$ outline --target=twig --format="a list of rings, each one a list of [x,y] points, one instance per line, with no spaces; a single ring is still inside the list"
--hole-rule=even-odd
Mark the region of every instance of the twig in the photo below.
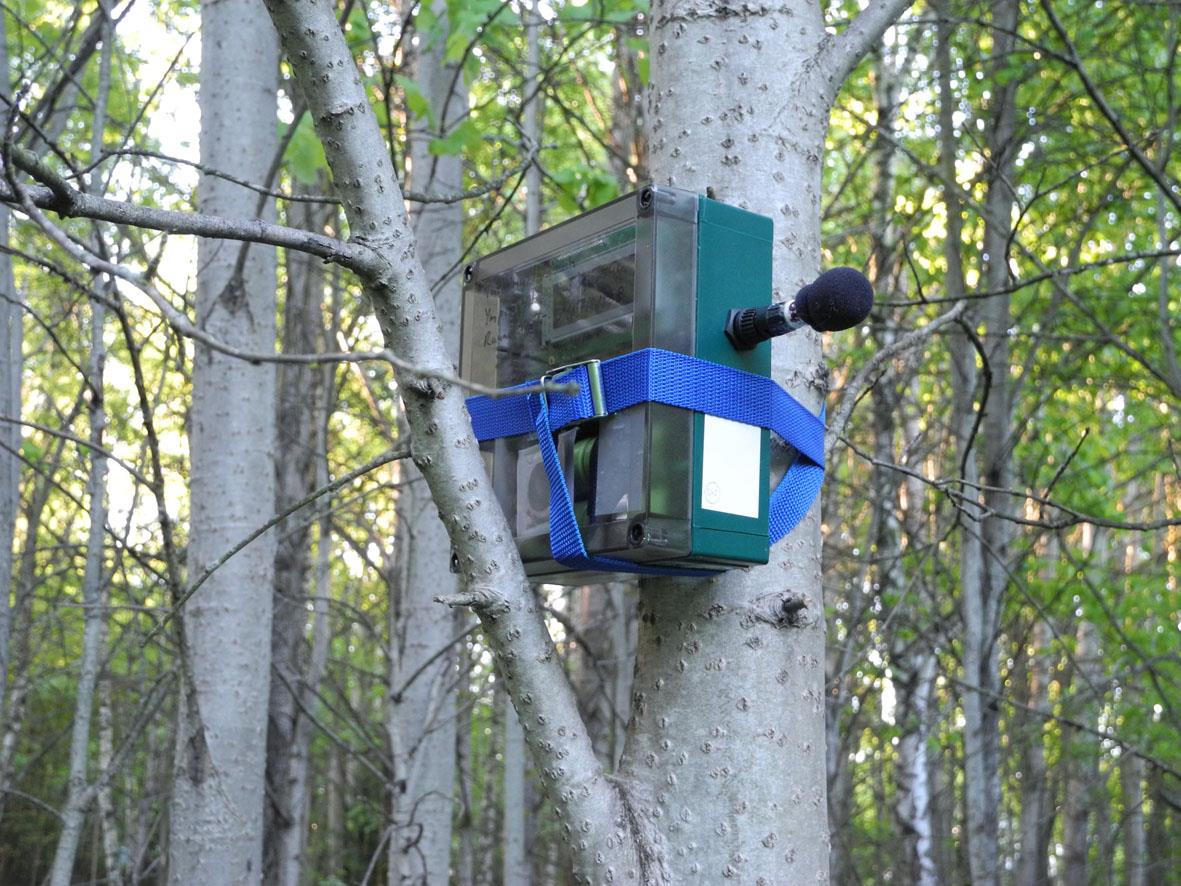
[[[146,486],[150,486],[148,479],[134,467],[121,459],[110,451],[90,441],[63,430],[53,428],[39,423],[3,415],[0,415],[0,422],[10,423],[31,428],[73,443],[93,451],[113,461]]]
[[[201,574],[177,599],[163,618],[147,635],[142,642],[144,646],[165,626],[208,579],[218,569],[238,553],[282,520],[325,495],[332,493],[358,478],[385,464],[406,457],[410,454],[409,445],[389,450],[367,463],[315,490],[272,517],[210,564]]]
[[[923,327],[912,331],[879,351],[862,367],[846,387],[827,432],[826,460],[830,460],[837,442],[843,438],[844,431],[856,402],[855,394],[862,390],[868,378],[886,361],[921,344],[942,327],[958,319],[966,309],[966,302],[961,302]]]

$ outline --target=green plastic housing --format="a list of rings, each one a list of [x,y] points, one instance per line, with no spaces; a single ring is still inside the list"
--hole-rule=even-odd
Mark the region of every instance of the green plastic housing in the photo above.
[[[677,188],[647,187],[484,257],[465,269],[460,370],[465,378],[486,386],[509,387],[570,365],[656,346],[762,375],[770,375],[770,344],[765,342],[748,351],[736,351],[723,333],[728,311],[771,302],[772,220]],[[605,418],[583,422],[558,434],[558,446],[587,552],[645,564],[718,570],[768,561],[769,432],[658,404],[643,404]],[[523,435],[481,444],[495,493],[507,516],[529,574],[548,581],[570,583],[602,581],[603,573],[575,573],[551,558],[548,533],[548,485],[534,438]]]

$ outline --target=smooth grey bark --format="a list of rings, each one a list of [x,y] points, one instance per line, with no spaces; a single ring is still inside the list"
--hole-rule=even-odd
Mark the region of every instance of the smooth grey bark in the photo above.
[[[1045,755],[1044,721],[1039,715],[1024,717],[1020,817],[1020,851],[1016,881],[1029,886],[1044,886],[1048,881],[1048,773]],[[1038,619],[1033,626],[1030,648],[1028,705],[1036,711],[1049,710],[1050,661],[1049,656],[1050,630],[1044,619]],[[1056,545],[1047,546],[1047,563],[1056,562]]]
[[[822,882],[828,875],[824,731],[824,630],[818,507],[772,553],[768,566],[734,571],[708,581],[649,580],[641,583],[640,618],[631,725],[620,769],[634,813],[646,832],[663,875],[673,882]],[[828,35],[818,7],[722,7],[710,2],[653,3],[648,117],[650,166],[654,182],[695,190],[773,218],[775,225],[773,296],[786,301],[818,272],[821,166],[830,105],[849,70],[908,3],[873,2],[840,36]],[[827,387],[818,336],[806,329],[775,342],[772,375],[811,410],[818,410]]]
[[[503,786],[503,879],[506,884],[518,883],[522,886],[529,886],[532,874],[527,855],[526,798],[526,750],[524,733],[515,709],[506,695],[504,718]],[[523,12],[526,34],[526,76],[522,87],[525,102],[523,110],[523,135],[533,150],[537,150],[542,142],[540,80],[540,19],[537,0],[531,0]],[[540,229],[542,215],[540,167],[535,160],[525,172],[526,205],[524,234],[529,237]]]
[[[331,750],[326,778],[325,805],[326,836],[324,851],[324,864],[327,871],[336,871],[342,868],[342,840],[344,829],[346,794],[345,767],[344,763],[345,751],[337,746]]]
[[[473,882],[476,860],[476,826],[471,787],[474,774],[471,764],[471,740],[474,701],[469,684],[464,680],[460,685],[457,700],[460,716],[457,726],[456,756],[457,786],[460,809],[455,829],[457,846],[455,872],[455,881],[462,886]],[[466,647],[459,652],[459,671],[462,675],[471,673],[471,661]]]
[[[1000,627],[1000,609],[1007,580],[1007,556],[1011,527],[1003,520],[985,513],[998,513],[998,494],[989,492],[979,502],[965,497],[960,522],[968,525],[960,532],[960,572],[964,683],[961,702],[964,714],[964,798],[970,876],[974,883],[991,886],[999,882],[998,826],[1001,799],[999,773],[999,699],[1001,691],[997,643]],[[1012,488],[1012,408],[1008,377],[1008,295],[987,299],[984,308],[966,311],[963,333],[952,338],[953,426],[962,481],[967,489],[977,489],[983,475],[987,484],[1002,489]],[[985,209],[984,249],[988,256],[982,276],[990,292],[1004,290],[1009,274],[1006,256],[1012,198],[1010,186],[1014,149],[1013,83],[996,84],[987,139],[990,161]],[[952,28],[945,6],[940,3],[936,62],[940,96],[940,168],[944,179],[948,221],[945,253],[948,269],[946,284],[949,297],[964,299],[966,292],[961,246],[961,205],[956,189],[952,78],[949,46]],[[994,58],[1000,63],[1012,50],[1017,11],[1013,0],[1006,0],[991,7],[996,30]],[[982,372],[977,367],[978,348],[983,351],[990,382],[981,428],[977,429],[976,397],[980,394]],[[974,331],[978,323],[986,326],[984,342]]]
[[[1146,886],[1147,880],[1146,869],[1148,857],[1147,852],[1144,781],[1145,765],[1142,757],[1133,753],[1125,753],[1120,756],[1119,769],[1123,809],[1121,826],[1124,856],[1123,881],[1127,886]]]
[[[924,581],[909,582],[903,562],[903,536],[908,533],[911,548],[921,543],[922,521],[918,513],[923,491],[907,488],[907,502],[915,502],[903,512],[900,492],[905,478],[889,466],[906,460],[899,455],[899,431],[905,422],[901,394],[905,384],[903,373],[890,364],[872,388],[874,540],[878,596],[908,610],[910,619],[894,619],[889,642],[892,679],[896,694],[895,719],[898,730],[894,810],[900,841],[900,863],[896,874],[903,882],[932,886],[940,880],[933,852],[932,797],[928,748],[933,730],[932,693],[938,665],[935,649],[941,635],[936,625],[923,622],[934,608]],[[893,136],[899,104],[899,75],[908,62],[883,50],[875,61],[874,87],[878,129],[883,135],[874,144],[873,241],[871,271],[875,291],[906,292],[905,274],[900,273],[899,237],[892,204],[897,150]],[[897,321],[883,310],[871,318],[871,334],[881,353],[896,344]]]
[[[856,690],[852,669],[862,647],[858,641],[861,635],[856,629],[861,623],[866,608],[873,603],[869,594],[854,594],[849,601],[849,611],[843,616],[847,626],[843,639],[831,638],[828,644],[825,672],[828,685],[825,709],[825,744],[828,821],[830,837],[829,858],[829,876],[832,883],[845,883],[848,879],[852,842],[848,835],[853,805],[853,783],[849,757],[858,733],[858,721],[864,708],[851,709],[850,701]]]
[[[524,734],[516,714],[509,699],[505,695],[503,716],[505,721],[503,795],[504,820],[503,825],[503,867],[502,882],[516,886],[529,886],[532,879],[526,848],[526,812],[525,747]]]
[[[330,577],[331,522],[328,516],[332,498],[326,496],[321,503],[313,576],[314,598],[312,606],[312,624],[310,654],[306,670],[297,689],[301,696],[301,706],[305,711],[313,706],[326,671],[331,637],[331,626],[329,609]],[[292,817],[292,825],[286,832],[280,846],[282,861],[281,869],[286,879],[282,881],[289,886],[298,886],[303,870],[312,780],[310,749],[314,725],[308,716],[301,716],[296,721],[293,733],[289,767],[289,807]],[[326,440],[326,411],[323,412],[325,422],[320,425],[318,453],[316,468],[316,486],[321,487],[329,483]],[[323,384],[320,393],[326,397],[328,385]],[[324,366],[322,373],[329,377],[330,369]]]
[[[456,656],[451,644],[462,631],[461,613],[452,618],[435,601],[438,596],[455,594],[459,585],[450,568],[451,543],[427,484],[414,464],[406,466],[398,502],[398,530],[405,535],[403,577],[391,625],[390,669],[391,700],[386,722],[394,753],[394,783],[391,787],[391,816],[394,829],[389,848],[390,885],[446,882],[449,876],[454,805],[456,720]],[[427,195],[462,191],[462,167],[459,155],[432,155],[429,148],[433,139],[445,137],[468,113],[467,91],[461,70],[446,61],[447,3],[434,0],[433,9],[438,18],[437,32],[420,34],[414,65],[416,81],[437,125],[426,118],[412,118],[408,135],[409,178],[416,190]],[[435,312],[452,367],[458,363],[459,346],[460,276],[457,266],[463,251],[463,204],[421,203],[412,214],[413,235],[425,278],[434,290]]]
[[[1109,804],[1099,771],[1102,749],[1096,735],[1065,724],[1062,737],[1062,751],[1065,782],[1062,810],[1063,835],[1062,874],[1064,883],[1083,883],[1102,879],[1104,829],[1100,826],[1099,806]],[[1075,629],[1075,644],[1073,657],[1074,677],[1069,697],[1062,701],[1070,719],[1097,728],[1102,702],[1104,668],[1097,627],[1088,619],[1080,618]],[[1084,526],[1083,545],[1089,552],[1096,575],[1100,574],[1107,558],[1105,529]],[[1093,855],[1097,865],[1091,865]]]
[[[104,306],[96,300],[91,302],[91,340],[88,381],[91,388],[88,404],[90,424],[89,441],[100,449],[90,451],[90,471],[87,485],[89,526],[81,591],[84,616],[83,635],[70,744],[66,802],[62,811],[62,829],[56,848],[49,879],[52,886],[67,886],[71,882],[75,856],[85,820],[86,811],[95,796],[88,780],[90,727],[105,635],[104,548],[106,524],[106,457],[101,454],[106,418],[103,402],[104,390],[103,380],[106,349],[103,335],[106,312]]]
[[[267,533],[219,568],[186,606],[184,627],[193,691],[183,693],[179,714],[169,841],[169,882],[255,883],[261,878],[274,552],[274,533]],[[270,517],[274,506],[275,367],[244,362],[195,344],[189,436],[191,458],[188,575],[199,575],[229,548]],[[259,0],[205,0],[202,4],[201,163],[249,181],[263,181],[276,148],[277,43]],[[220,340],[252,352],[272,352],[275,344],[275,250],[260,245],[201,240],[198,247],[197,325]],[[228,217],[255,217],[258,194],[219,178],[202,175],[197,202],[201,212]]]
[[[106,577],[104,573],[105,534],[107,517],[106,498],[107,458],[102,454],[106,422],[104,373],[107,354],[105,339],[106,306],[96,298],[90,301],[90,352],[87,370],[90,460],[87,490],[89,523],[81,591],[84,617],[83,635],[70,744],[66,800],[62,813],[62,826],[50,873],[51,886],[68,886],[71,880],[75,857],[87,809],[94,798],[94,790],[87,780],[91,722],[106,631]],[[92,120],[91,159],[94,163],[101,157],[111,74],[114,27],[105,2],[99,2],[101,46],[97,96]],[[97,287],[107,299],[114,291],[113,280],[96,276]],[[100,253],[107,250],[101,242],[102,232],[97,223],[94,227]],[[96,192],[99,176],[94,175],[89,189]]]
[[[4,715],[9,671],[9,652],[12,614],[10,597],[13,589],[13,559],[15,527],[19,504],[20,461],[18,455],[21,439],[20,427],[16,423],[0,422],[0,715]],[[11,257],[4,249],[0,249],[0,415],[19,418],[21,410],[21,390],[23,323],[21,302],[15,287]],[[0,96],[6,104],[10,94],[5,16],[0,16]],[[7,207],[0,206],[0,247],[8,247],[10,215]]]
[[[1066,775],[1062,810],[1063,826],[1062,874],[1064,883],[1088,883],[1089,859],[1097,829],[1093,827],[1092,817],[1097,766],[1094,737],[1067,725],[1064,736]],[[1095,658],[1097,651],[1095,626],[1084,619],[1077,626],[1074,658],[1081,679],[1075,681],[1074,695],[1090,695],[1089,678],[1094,676]],[[1084,703],[1071,705],[1074,717],[1089,724],[1093,718],[1086,712],[1094,707],[1094,699]]]
[[[320,680],[310,661],[306,636],[308,588],[312,534],[306,515],[299,512],[276,525],[271,646],[272,670],[268,711],[267,740],[267,798],[264,831],[263,869],[266,882],[296,885],[299,881],[306,819],[303,789],[307,779],[306,707]],[[281,513],[316,489],[330,380],[324,377],[325,368],[308,365],[282,365],[277,374],[276,422],[275,511]],[[326,277],[323,263],[304,253],[287,252],[287,291],[283,314],[282,349],[285,353],[307,354],[325,349],[323,311]],[[309,203],[296,203],[289,210],[298,226],[317,231],[324,227],[324,210]]]
[[[1004,596],[1009,582],[1010,550],[1015,525],[1000,516],[1011,503],[1005,491],[1016,487],[1013,465],[1014,430],[1009,331],[1011,324],[1010,294],[984,300],[976,321],[985,324],[984,359],[991,372],[977,444],[981,459],[980,475],[988,488],[982,496],[986,514],[979,528],[983,573],[980,585],[963,587],[967,625],[964,646],[964,669],[969,683],[983,690],[967,692],[965,699],[965,793],[967,801],[969,855],[973,875],[981,885],[999,880],[998,830],[1002,799],[1000,780],[1000,706],[996,701],[1002,693],[998,642]],[[990,292],[1003,291],[1012,280],[1007,253],[1012,230],[1013,182],[1017,152],[1015,100],[1019,77],[991,83],[990,119],[985,141],[987,155],[982,278]],[[1015,48],[1019,9],[1017,0],[1001,0],[989,7],[994,35],[992,65],[997,69],[1008,63]],[[975,530],[967,527],[962,535],[975,534]]]

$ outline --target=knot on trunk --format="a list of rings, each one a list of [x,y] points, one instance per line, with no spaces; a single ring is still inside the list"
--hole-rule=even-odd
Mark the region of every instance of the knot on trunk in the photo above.
[[[485,587],[474,587],[456,594],[434,597],[435,601],[451,607],[467,606],[480,615],[496,616],[508,612],[511,608],[504,596],[491,588]]]
[[[755,600],[753,605],[745,609],[744,615],[748,619],[768,624],[778,629],[791,628],[802,628],[811,625],[815,620],[809,610],[810,599],[807,595],[789,591],[765,595]]]

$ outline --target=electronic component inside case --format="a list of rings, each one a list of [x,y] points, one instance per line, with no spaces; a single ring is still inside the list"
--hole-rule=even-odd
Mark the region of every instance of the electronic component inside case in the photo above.
[[[772,220],[678,189],[647,187],[476,261],[465,270],[460,372],[473,383],[502,388],[551,375],[563,368],[651,347],[673,351],[765,376],[770,373],[770,343],[738,351],[724,334],[729,311],[771,301]],[[559,432],[556,446],[587,552],[638,563],[720,569],[768,561],[769,434],[765,429],[655,403],[644,403],[612,415],[583,422]],[[535,436],[524,434],[482,443],[495,493],[507,516],[529,574],[569,582],[603,580],[574,574],[552,559],[549,542],[549,485]]]

